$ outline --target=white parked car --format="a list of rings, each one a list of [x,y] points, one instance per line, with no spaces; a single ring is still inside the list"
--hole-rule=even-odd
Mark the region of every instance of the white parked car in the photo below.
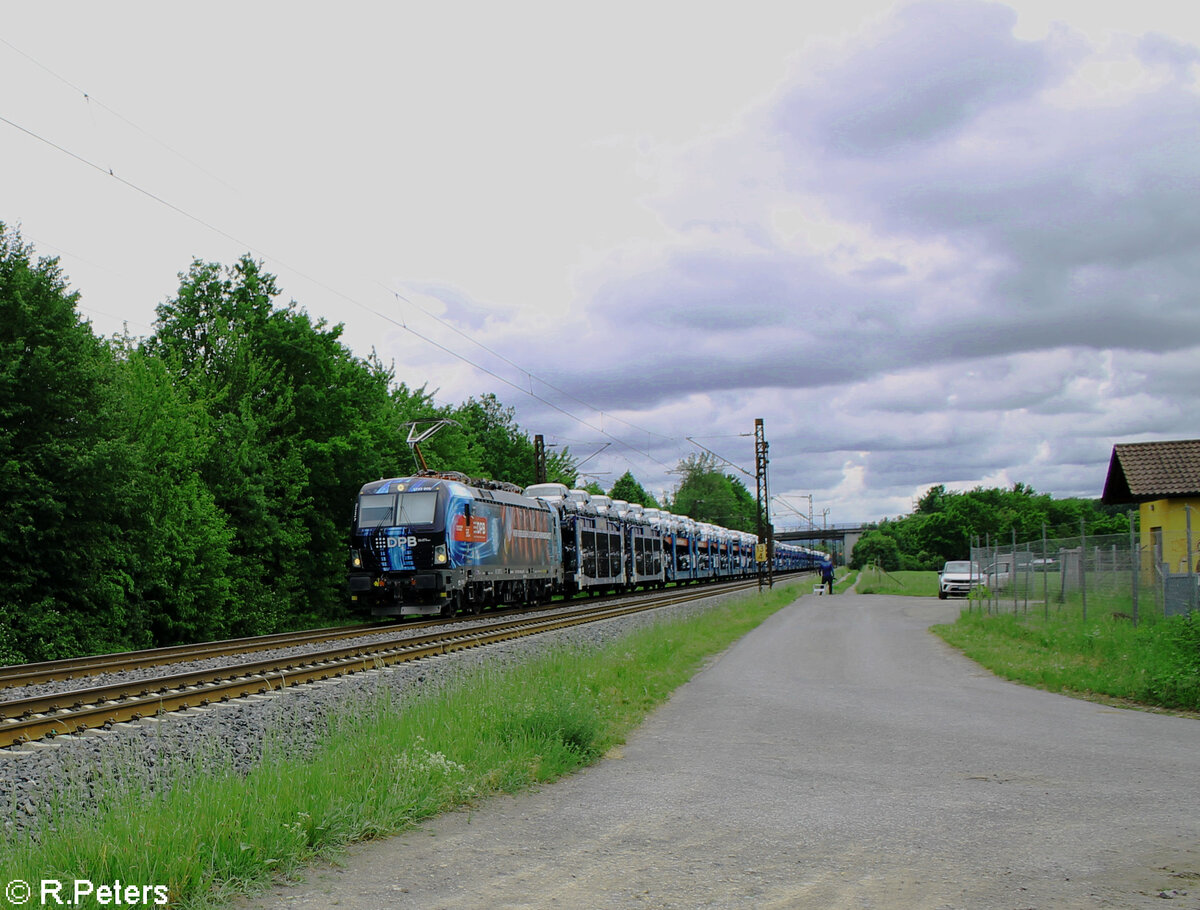
[[[984,574],[979,567],[967,560],[946,562],[939,575],[939,599],[945,599],[951,596],[968,596],[973,588],[984,583]]]
[[[1011,558],[1003,557],[988,566],[984,573],[983,582],[994,591],[1008,587],[1014,580],[1013,564]]]

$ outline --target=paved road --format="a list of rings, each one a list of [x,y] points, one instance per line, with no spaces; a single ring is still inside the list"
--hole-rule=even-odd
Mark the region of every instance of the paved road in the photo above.
[[[1012,685],[988,675],[925,630],[933,622],[953,619],[960,605],[929,599],[854,595],[808,596],[777,614],[684,687],[613,755],[593,768],[545,789],[443,817],[408,835],[355,849],[341,867],[311,871],[306,884],[279,889],[249,905],[258,908],[698,908],[962,908],[972,910],[1200,907],[1200,721],[1117,709]]]

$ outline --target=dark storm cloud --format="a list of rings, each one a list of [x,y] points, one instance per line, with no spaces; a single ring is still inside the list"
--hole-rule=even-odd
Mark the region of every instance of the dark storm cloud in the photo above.
[[[1200,61],[1200,49],[1158,33],[1148,33],[1142,37],[1138,43],[1139,55],[1146,61],[1152,63],[1162,63],[1172,68],[1180,78],[1187,78],[1186,68]]]
[[[573,370],[579,389],[586,388],[601,407],[616,402],[639,408],[683,393],[771,387],[800,388],[847,382],[863,374],[861,368],[829,354],[830,331],[859,301],[861,278],[847,282],[825,273],[818,263],[775,251],[760,251],[748,256],[705,250],[670,254],[653,269],[605,284],[590,304],[591,337],[621,339],[634,327],[641,350],[653,353],[631,371],[626,364],[594,364],[583,377]],[[878,313],[863,322],[865,328],[878,317]],[[645,382],[647,372],[654,376],[654,383]]]
[[[1077,294],[1104,294],[1111,282],[1146,281],[1145,268],[1154,269],[1155,279],[1133,303],[1155,294],[1167,301],[1177,298],[1196,273],[1200,215],[1195,204],[1200,177],[1200,97],[1170,86],[1125,108],[1063,112],[1035,106],[1024,113],[1026,126],[1037,126],[1038,139],[1026,143],[1002,134],[968,149],[935,150],[902,168],[866,174],[849,167],[839,172],[838,203],[896,231],[946,238],[962,249],[1001,258],[995,289],[1002,293],[1005,283],[1041,291],[1044,302],[1073,303]]]
[[[838,215],[896,234],[945,242],[961,252],[960,270],[978,269],[983,279],[978,300],[987,306],[992,323],[1009,318],[1026,336],[1008,341],[1010,349],[1066,343],[1156,349],[1197,343],[1200,329],[1192,304],[1200,260],[1200,101],[1186,65],[1197,57],[1196,50],[1157,37],[1138,44],[1141,62],[1150,68],[1166,59],[1173,74],[1158,85],[1099,103],[1068,105],[1038,92],[1060,88],[1067,65],[1077,59],[1073,43],[1020,42],[1003,32],[1013,24],[1009,11],[986,4],[921,4],[898,17],[879,43],[842,61],[832,99],[814,107],[814,89],[806,85],[780,104],[780,129],[794,140],[791,182],[821,196]],[[875,151],[870,159],[829,141],[830,109],[905,110],[916,101],[934,110],[916,123],[938,122],[938,130],[912,128],[899,149],[891,122],[862,120],[853,149]],[[939,44],[950,28],[960,41]]]
[[[999,105],[1026,99],[1060,75],[1063,69],[1043,44],[1016,40],[1011,33],[1017,17],[1013,10],[996,4],[928,2],[905,7],[856,54],[822,70],[786,98],[777,111],[779,128],[806,148],[820,150],[831,157],[868,158],[904,154],[909,148],[952,137],[971,121]]]
[[[1173,351],[1162,355],[1153,353],[1129,356],[1124,383],[1125,388],[1137,387],[1147,394],[1192,408],[1197,392],[1197,365],[1200,361],[1200,350],[1187,350]]]
[[[596,292],[590,306],[595,332],[614,337],[636,325],[656,348],[654,385],[614,370],[587,370],[581,386],[598,381],[607,399],[650,403],[690,391],[760,387],[803,388],[858,381],[902,368],[1064,347],[1160,351],[1200,345],[1200,309],[1193,304],[1200,262],[1200,96],[1179,81],[1196,50],[1156,37],[1135,45],[1146,66],[1168,65],[1174,75],[1154,86],[1096,103],[1069,103],[1059,96],[1087,50],[1079,39],[1060,33],[1037,42],[1013,37],[1014,12],[995,3],[929,2],[902,8],[889,22],[818,71],[803,74],[741,140],[746,147],[782,149],[776,200],[816,198],[839,218],[889,239],[939,245],[947,254],[938,269],[917,275],[906,263],[878,255],[841,270],[819,255],[784,247],[740,218],[727,224],[728,247],[708,220],[704,235],[635,272],[611,276]],[[737,154],[728,154],[730,185],[751,186],[767,178],[736,171]],[[684,237],[695,218],[679,218]],[[1035,386],[1030,403],[1045,399]]]

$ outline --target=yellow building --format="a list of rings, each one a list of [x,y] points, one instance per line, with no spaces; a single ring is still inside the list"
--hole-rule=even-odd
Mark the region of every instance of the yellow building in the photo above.
[[[1200,552],[1200,440],[1118,444],[1114,445],[1101,502],[1108,504],[1139,504],[1140,545],[1143,568],[1157,566],[1164,574],[1175,574],[1188,572],[1189,517],[1191,521],[1191,560],[1193,569],[1199,571],[1195,561]]]

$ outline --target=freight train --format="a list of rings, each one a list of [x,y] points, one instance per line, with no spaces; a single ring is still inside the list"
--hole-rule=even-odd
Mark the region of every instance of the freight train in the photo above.
[[[485,606],[544,602],[553,597],[661,587],[666,585],[756,576],[755,536],[557,484],[538,484],[523,490],[510,484],[476,480],[455,473],[423,472],[415,476],[378,480],[362,486],[355,504],[348,584],[352,601],[369,606],[373,616],[452,616],[459,612],[479,613]],[[815,569],[825,554],[804,547],[776,544],[772,569],[779,573]]]

